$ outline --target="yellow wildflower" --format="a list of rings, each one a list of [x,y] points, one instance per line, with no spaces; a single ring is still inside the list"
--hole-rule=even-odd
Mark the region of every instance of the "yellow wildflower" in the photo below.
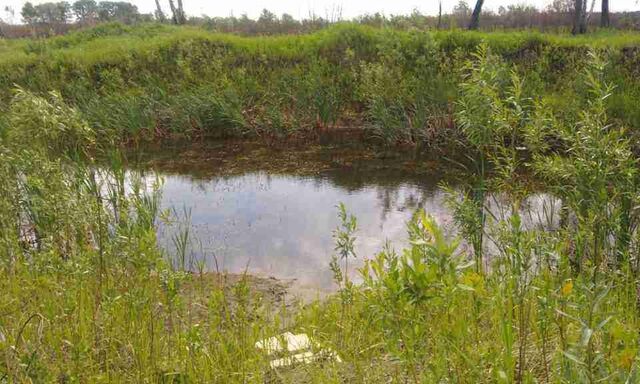
[[[569,280],[562,286],[561,291],[562,295],[564,296],[568,296],[572,293],[573,289],[573,281],[571,280]]]

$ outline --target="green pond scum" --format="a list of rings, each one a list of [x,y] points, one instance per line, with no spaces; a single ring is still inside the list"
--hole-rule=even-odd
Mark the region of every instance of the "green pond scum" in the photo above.
[[[638,330],[640,326],[639,186],[637,131],[640,127],[638,69],[640,34],[609,32],[581,37],[529,33],[403,32],[343,24],[310,35],[248,38],[215,34],[189,27],[106,25],[45,40],[0,41],[0,383],[640,383]],[[296,141],[310,173],[320,166],[314,160],[324,133],[359,126],[356,139],[368,145],[361,156],[336,155],[336,168],[411,152],[405,166],[431,168],[417,153],[428,152],[460,176],[455,188],[442,182],[458,236],[451,235],[427,212],[417,210],[407,224],[407,245],[400,250],[389,243],[376,254],[360,254],[355,244],[362,224],[341,202],[335,202],[340,225],[333,229],[336,250],[325,261],[334,278],[336,292],[320,300],[297,302],[282,283],[174,262],[188,253],[188,228],[176,235],[176,255],[159,247],[157,228],[180,220],[160,206],[163,182],[126,165],[136,156],[127,151],[144,141],[224,139],[264,141],[281,153],[277,157],[253,149],[230,156],[216,155],[217,147],[193,146],[204,155],[252,168],[256,158],[272,159],[276,173],[296,155],[278,148]],[[286,332],[308,335],[320,349],[334,351],[341,359],[320,359],[273,369],[271,359],[255,343]],[[561,203],[556,226],[523,226],[529,198],[542,188]],[[490,199],[499,194],[508,201],[507,215],[498,214]]]

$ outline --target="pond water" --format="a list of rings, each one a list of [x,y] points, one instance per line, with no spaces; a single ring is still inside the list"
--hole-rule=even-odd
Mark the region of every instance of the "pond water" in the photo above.
[[[190,238],[185,264],[188,269],[236,273],[243,273],[286,280],[295,280],[294,286],[300,291],[326,293],[335,289],[329,264],[334,251],[333,232],[339,224],[337,205],[342,202],[358,220],[356,239],[357,266],[365,258],[372,258],[389,241],[398,250],[407,244],[406,223],[420,207],[431,215],[450,233],[454,232],[451,214],[445,206],[445,193],[438,187],[443,180],[442,172],[432,165],[433,171],[416,171],[415,161],[399,159],[373,159],[361,154],[345,157],[344,153],[315,154],[301,163],[301,153],[261,152],[242,150],[233,155],[225,154],[220,159],[212,161],[213,154],[221,152],[221,147],[194,150],[197,156],[181,153],[165,155],[165,159],[150,166],[163,178],[162,207],[173,209],[184,222],[171,225],[159,225],[160,244],[172,253],[176,253],[174,237],[188,227]],[[532,200],[534,208],[528,212],[554,212],[555,208],[548,209],[545,196],[541,195]],[[548,217],[529,217],[526,221],[530,224],[550,221]],[[488,202],[498,212],[500,203]],[[261,160],[247,164],[247,159]]]
[[[239,175],[195,180],[187,176],[175,175],[164,175],[162,207],[172,207],[189,218],[192,241],[188,252],[193,269],[200,260],[207,269],[239,273],[245,270],[252,274],[275,277],[279,279],[296,279],[296,285],[322,291],[331,290],[333,286],[329,263],[334,252],[333,230],[339,225],[336,205],[342,202],[358,220],[356,250],[359,257],[371,257],[381,250],[388,239],[398,246],[405,245],[407,222],[416,209],[423,208],[446,224],[448,216],[443,204],[444,195],[437,187],[437,179],[419,180],[389,175],[384,184],[375,181],[367,182],[367,174],[354,171],[343,171],[338,175],[324,174],[316,176],[273,175],[263,172],[253,172]],[[173,236],[181,229],[175,226],[161,228],[161,240],[168,249],[173,247]],[[362,179],[355,186],[349,178]]]
[[[389,239],[397,249],[406,244],[406,223],[418,208],[423,208],[447,226],[451,220],[444,206],[444,194],[437,186],[443,180],[442,173],[435,164],[408,156],[382,155],[371,151],[339,146],[307,147],[283,150],[226,143],[211,143],[201,146],[191,144],[174,148],[135,149],[136,165],[130,167],[156,171],[163,179],[161,206],[175,211],[181,222],[159,226],[159,243],[172,254],[176,254],[175,237],[188,227],[190,240],[185,259],[186,266],[192,270],[223,271],[234,273],[247,272],[254,275],[294,281],[296,288],[325,293],[335,289],[329,264],[334,251],[333,232],[339,224],[337,205],[342,202],[358,220],[356,250],[360,263],[364,257],[373,257]]]

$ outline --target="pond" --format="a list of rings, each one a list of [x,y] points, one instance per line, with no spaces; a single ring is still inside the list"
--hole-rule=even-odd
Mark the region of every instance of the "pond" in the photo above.
[[[445,205],[445,194],[439,186],[444,181],[455,183],[453,176],[443,177],[442,163],[408,156],[387,157],[342,147],[329,148],[276,150],[259,147],[229,149],[228,145],[208,145],[198,148],[151,151],[144,166],[158,173],[163,178],[162,207],[171,209],[183,220],[181,224],[159,225],[160,245],[175,253],[175,236],[188,228],[190,239],[185,262],[189,269],[249,274],[293,281],[298,291],[325,293],[336,289],[329,266],[334,250],[333,232],[339,224],[337,205],[342,202],[358,220],[356,239],[357,266],[365,258],[372,258],[389,241],[398,250],[407,244],[406,223],[420,207],[434,217],[449,233],[453,232],[452,216]],[[539,198],[537,204],[543,207],[545,198]],[[533,217],[529,222],[543,221]]]

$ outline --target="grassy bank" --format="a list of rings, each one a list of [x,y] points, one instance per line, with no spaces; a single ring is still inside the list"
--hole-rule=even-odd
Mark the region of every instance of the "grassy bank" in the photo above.
[[[608,79],[619,70],[603,59],[625,55],[624,50],[585,53],[581,44],[550,49],[583,61],[584,70],[572,70],[568,78],[530,84],[529,78],[555,78],[561,71],[535,72],[541,60],[526,59],[531,52],[482,45],[471,51],[460,50],[459,81],[455,85],[455,124],[469,158],[466,182],[458,192],[450,191],[448,200],[460,238],[448,238],[430,216],[418,211],[407,227],[410,247],[396,251],[389,245],[377,255],[359,255],[353,245],[359,225],[344,206],[337,211],[342,223],[335,231],[336,255],[326,263],[334,273],[338,294],[296,309],[260,298],[243,278],[230,285],[185,270],[186,237],[176,237],[176,254],[167,254],[157,246],[155,226],[175,219],[158,209],[159,186],[132,173],[126,181],[121,156],[109,141],[142,134],[132,126],[106,125],[110,118],[134,124],[137,111],[123,118],[107,100],[121,96],[128,100],[148,100],[152,84],[179,92],[164,97],[182,97],[205,78],[220,86],[258,88],[255,101],[276,102],[260,93],[282,80],[296,89],[306,78],[304,55],[295,60],[298,48],[324,52],[328,72],[356,68],[375,97],[391,97],[390,104],[363,104],[367,124],[375,132],[376,112],[394,114],[399,81],[439,82],[439,72],[427,72],[432,55],[392,55],[415,43],[415,53],[433,45],[442,53],[446,39],[434,40],[427,36],[346,28],[281,41],[316,41],[296,48],[270,39],[234,40],[224,45],[214,38],[163,45],[154,37],[148,58],[183,57],[166,68],[183,68],[176,73],[140,63],[138,54],[130,56],[126,72],[120,57],[110,55],[90,65],[57,66],[53,60],[17,68],[34,73],[30,87],[60,86],[64,96],[19,90],[6,104],[0,157],[0,382],[145,382],[182,383],[239,382],[568,383],[634,383],[640,381],[638,221],[640,175],[633,149],[634,131],[621,125],[629,116],[609,115],[625,85],[615,89]],[[256,341],[283,331],[304,332],[338,353],[344,362],[322,361],[273,371],[268,358],[253,346]],[[531,177],[543,184],[559,210],[531,211],[530,201],[540,190],[531,188]],[[349,262],[355,257],[366,257],[360,286],[349,280]],[[206,44],[236,51],[190,63]],[[343,51],[323,51],[329,35],[352,39]],[[363,36],[381,39],[400,50],[366,52],[370,43]],[[539,213],[549,224],[527,228],[522,217]],[[490,200],[499,194],[510,204],[506,215],[496,211]],[[209,72],[215,57],[244,64]],[[270,43],[278,47],[279,56],[254,55]],[[63,58],[78,48],[66,48],[40,54]],[[546,89],[571,92],[571,100],[552,96]],[[261,106],[258,102],[252,110],[240,110],[245,123]],[[103,122],[88,105],[90,101],[105,114]],[[239,76],[261,67],[263,77]],[[371,57],[376,61],[351,63],[354,58]],[[97,168],[95,156],[110,160]],[[43,43],[60,44],[73,36]],[[187,98],[183,106],[192,106],[197,99]],[[215,99],[224,93],[201,93]],[[114,59],[108,70],[99,64]],[[153,134],[163,133],[162,126],[154,126]],[[140,37],[121,37],[143,44]],[[279,76],[299,72],[298,78]],[[532,92],[544,84],[545,93]]]
[[[416,144],[440,147],[459,133],[453,118],[464,64],[482,41],[511,65],[526,73],[523,90],[527,96],[543,96],[559,113],[575,113],[583,96],[575,74],[583,66],[590,48],[600,49],[611,65],[606,75],[608,80],[618,85],[616,95],[608,100],[607,108],[612,117],[622,121],[631,128],[640,127],[640,113],[636,107],[640,101],[638,77],[640,34],[605,32],[582,37],[520,32],[476,33],[456,30],[430,33],[393,31],[346,24],[308,35],[246,38],[211,33],[197,28],[150,25],[131,27],[112,24],[49,39],[0,41],[0,108],[6,109],[15,85],[37,93],[59,90],[66,102],[78,108],[103,141],[154,139],[169,137],[233,137],[256,136],[268,139],[312,135],[340,126],[365,127],[368,136],[387,144]]]

